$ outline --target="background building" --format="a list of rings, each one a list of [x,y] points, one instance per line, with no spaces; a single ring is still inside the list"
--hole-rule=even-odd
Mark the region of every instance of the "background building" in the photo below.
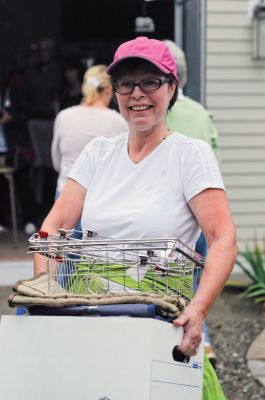
[[[208,0],[206,15],[206,59],[205,82],[205,103],[207,107],[213,114],[214,121],[219,132],[221,148],[222,170],[233,214],[237,227],[239,246],[257,239],[261,242],[265,237],[265,59],[252,59],[252,22],[249,11],[250,2],[246,0]]]

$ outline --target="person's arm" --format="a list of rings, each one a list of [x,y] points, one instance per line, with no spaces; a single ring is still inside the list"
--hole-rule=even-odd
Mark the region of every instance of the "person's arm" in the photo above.
[[[86,189],[75,181],[71,179],[69,179],[64,188],[61,194],[41,226],[41,230],[49,233],[57,234],[59,228],[67,229],[72,229],[80,218],[83,208],[83,206],[86,194]],[[35,254],[34,259],[34,272],[37,276],[39,273],[46,272],[46,258],[39,254]]]
[[[51,156],[54,169],[59,173],[61,168],[61,156],[60,147],[59,128],[60,124],[59,123],[59,116],[56,117],[53,130],[53,136],[51,148]]]
[[[184,335],[183,340],[179,348],[183,353],[190,356],[196,354],[201,340],[202,332],[202,323],[222,289],[233,268],[236,258],[236,234],[225,192],[220,189],[206,189],[194,197],[189,201],[189,205],[205,236],[208,248],[208,251],[205,266],[201,278],[199,286],[193,298],[181,316],[174,321],[175,326],[184,326]]]

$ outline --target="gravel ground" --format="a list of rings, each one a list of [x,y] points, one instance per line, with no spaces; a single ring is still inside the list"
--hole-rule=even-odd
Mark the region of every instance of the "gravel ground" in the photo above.
[[[210,337],[217,354],[218,359],[216,372],[225,394],[228,400],[265,400],[265,387],[258,383],[252,376],[247,366],[246,357],[247,350],[254,339],[265,327],[265,318],[262,314],[260,305],[254,303],[252,299],[239,298],[240,290],[233,288],[225,288],[219,297],[213,309],[207,319],[207,324]]]

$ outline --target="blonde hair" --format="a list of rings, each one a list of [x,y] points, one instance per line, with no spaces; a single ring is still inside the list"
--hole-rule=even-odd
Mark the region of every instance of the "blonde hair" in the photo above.
[[[83,100],[86,105],[91,105],[100,98],[101,94],[103,90],[111,85],[111,80],[110,76],[106,73],[107,67],[104,65],[96,65],[89,68],[84,75],[84,78],[82,88]]]

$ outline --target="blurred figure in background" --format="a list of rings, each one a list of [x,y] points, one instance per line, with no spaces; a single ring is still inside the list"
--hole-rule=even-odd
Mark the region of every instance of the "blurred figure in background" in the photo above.
[[[174,58],[178,68],[180,78],[179,83],[179,88],[178,99],[168,114],[167,121],[169,129],[174,129],[186,136],[204,140],[211,146],[217,157],[219,160],[218,132],[214,126],[209,112],[199,103],[188,97],[183,94],[183,88],[185,87],[187,80],[187,66],[185,54],[175,43],[170,40],[166,40],[164,41],[170,50]]]
[[[172,108],[168,113],[167,118],[167,125],[170,130],[178,132],[186,136],[204,140],[211,146],[217,158],[219,158],[218,134],[213,124],[212,120],[208,111],[200,104],[187,96],[183,95],[183,89],[187,81],[187,66],[185,54],[175,43],[170,40],[163,40],[171,52],[177,66],[179,81],[178,94],[178,98]],[[216,363],[216,355],[210,343],[205,320],[203,326],[203,331],[205,335],[205,351],[214,367]],[[206,257],[207,249],[204,235],[201,233],[196,245],[196,251]]]
[[[110,77],[106,74],[106,65],[95,65],[88,69],[84,76],[84,79],[82,87],[83,99],[80,105],[74,106],[61,111],[56,118],[54,126],[54,134],[52,144],[52,159],[54,167],[59,174],[57,185],[57,195],[61,192],[66,182],[68,173],[85,145],[97,136],[102,136],[111,137],[128,130],[128,126],[126,122],[123,118],[117,111],[109,109],[108,106],[112,97],[112,87]]]
[[[52,140],[54,119],[59,109],[59,96],[61,89],[61,69],[59,64],[54,58],[54,44],[51,39],[45,38],[39,43],[38,54],[38,61],[29,65],[25,75],[26,83],[27,106],[29,121],[29,129],[35,155],[34,167],[35,171],[34,178],[35,196],[36,200],[40,206],[40,213],[44,215],[53,203],[53,199],[57,176],[52,166],[51,155],[51,144]]]
[[[65,81],[63,86],[63,90],[60,103],[60,109],[64,109],[72,106],[80,104],[82,97],[82,76],[84,72],[82,67],[79,63],[74,60],[67,60],[64,70],[64,77]]]
[[[31,180],[31,166],[34,159],[34,155],[30,139],[28,130],[24,84],[23,73],[18,69],[14,69],[7,82],[1,96],[1,105],[0,124],[6,145],[6,156],[2,164],[14,167],[14,177],[17,205],[19,226],[23,226],[24,231],[28,236],[37,230],[36,223],[36,207],[33,194]],[[5,215],[7,222],[9,222],[10,216],[8,189],[7,185],[3,186],[1,183],[1,195],[6,197],[5,203],[1,208]]]
[[[3,89],[4,88],[0,87],[0,168],[5,166],[7,157],[8,149],[5,132],[5,125],[10,121],[10,117],[8,113],[6,113],[5,108],[5,103],[3,95]],[[0,176],[0,185],[1,189],[0,194],[0,234],[6,232],[9,221],[8,220],[8,215],[10,215],[10,210],[7,205],[9,204],[9,190],[7,181],[2,173]]]

